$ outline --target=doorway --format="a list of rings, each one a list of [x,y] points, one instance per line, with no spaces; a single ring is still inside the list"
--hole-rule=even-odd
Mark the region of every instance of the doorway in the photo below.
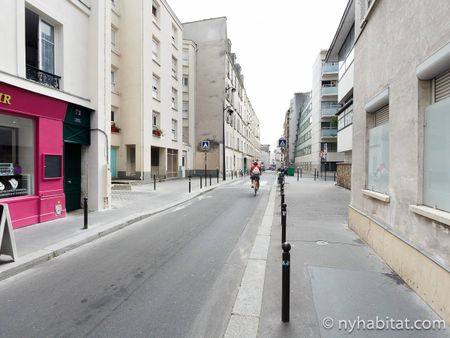
[[[64,190],[66,198],[66,210],[71,211],[76,210],[81,208],[81,145],[79,144],[70,143],[64,142]]]

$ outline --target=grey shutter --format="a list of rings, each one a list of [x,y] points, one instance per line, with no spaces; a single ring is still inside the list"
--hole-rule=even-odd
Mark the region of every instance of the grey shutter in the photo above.
[[[375,112],[375,127],[388,123],[389,123],[389,105],[386,105]]]
[[[440,75],[435,78],[435,102],[438,102],[445,99],[450,97],[450,70]]]

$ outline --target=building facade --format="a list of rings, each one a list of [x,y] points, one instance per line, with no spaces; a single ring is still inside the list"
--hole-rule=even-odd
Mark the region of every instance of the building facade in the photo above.
[[[109,31],[111,6],[110,1],[44,1],[4,0],[2,4],[0,22],[2,53],[0,60],[0,203],[8,203],[14,228],[64,217],[68,211],[80,208],[83,197],[89,197],[89,207],[95,210],[108,208],[110,204],[110,189],[109,144],[110,140],[109,117],[104,108],[110,106],[110,75],[103,65],[110,63],[109,36],[104,34],[105,30]]]
[[[450,324],[450,219],[449,176],[450,140],[448,130],[450,123],[450,26],[448,1],[438,0],[427,6],[421,0],[377,1],[355,1],[355,34],[358,38],[355,44],[354,77],[352,180],[351,204],[349,210],[349,224],[406,283],[414,290],[443,318]],[[387,38],[395,33],[396,39]]]
[[[295,150],[296,146],[298,125],[300,117],[301,109],[305,101],[309,97],[309,93],[295,93],[292,99],[291,99],[289,108],[287,112],[288,117],[287,119],[288,123],[287,148],[287,160],[289,166],[293,166],[295,161]]]
[[[347,5],[335,35],[326,56],[325,62],[338,62],[339,66],[338,81],[338,95],[337,102],[340,107],[336,114],[338,122],[337,125],[337,152],[343,155],[343,163],[337,163],[337,184],[346,188],[350,189],[351,185],[351,173],[353,128],[352,124],[353,118],[353,87],[354,65],[355,22],[355,0],[350,0]]]
[[[264,166],[267,170],[270,165],[270,144],[262,144],[260,147],[261,154],[261,158],[259,160],[261,164],[264,164]]]
[[[188,142],[183,142],[183,127],[189,119],[183,119],[183,99],[186,89],[182,82],[188,75],[182,63],[183,53],[183,42],[182,25],[165,0],[124,2],[113,1],[111,34],[112,42],[111,84],[112,89],[111,115],[113,136],[111,152],[113,177],[149,181],[153,176],[169,178],[181,176],[186,170],[189,162],[187,156],[191,151]],[[191,90],[196,89],[192,85]]]
[[[197,106],[195,118],[195,146],[194,169],[196,174],[203,174],[205,170],[209,174],[216,175],[218,170],[224,179],[227,174],[242,172],[248,170],[252,160],[260,157],[260,140],[259,121],[245,90],[244,83],[244,77],[240,66],[236,60],[236,54],[231,52],[231,43],[227,36],[226,23],[226,17],[183,23],[184,38],[195,41],[197,47]],[[205,160],[205,155],[200,146],[201,141],[209,141],[210,147]]]
[[[295,160],[296,166],[301,166],[307,170],[336,171],[336,163],[343,161],[343,154],[337,153],[337,119],[335,115],[340,107],[337,102],[338,96],[338,66],[337,62],[324,62],[328,50],[322,50],[319,54],[313,66],[313,82],[310,106],[305,106],[306,110],[304,116],[300,116],[301,141],[297,144],[298,156]]]

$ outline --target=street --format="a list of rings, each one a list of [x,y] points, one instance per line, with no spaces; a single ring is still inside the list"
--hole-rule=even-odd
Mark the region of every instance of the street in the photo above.
[[[104,337],[218,337],[224,334],[251,247],[268,201],[269,191],[275,180],[275,175],[262,175],[261,188],[255,198],[247,178],[221,186],[206,194],[98,240],[11,278],[0,282],[0,337],[60,337],[81,336]]]

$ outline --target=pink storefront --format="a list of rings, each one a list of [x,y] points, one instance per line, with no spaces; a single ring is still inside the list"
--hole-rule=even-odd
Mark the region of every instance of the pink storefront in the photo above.
[[[19,228],[28,225],[64,217],[66,214],[63,175],[63,123],[67,108],[67,102],[48,97],[0,82],[0,203],[8,203],[14,228]]]

